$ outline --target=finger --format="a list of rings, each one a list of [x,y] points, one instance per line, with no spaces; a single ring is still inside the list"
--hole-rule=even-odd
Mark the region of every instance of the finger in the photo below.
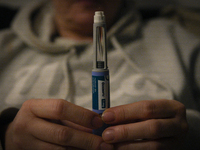
[[[103,132],[102,136],[105,142],[106,141],[108,143],[114,143],[127,141],[131,141],[139,139],[158,139],[166,137],[174,137],[182,134],[184,129],[182,128],[184,127],[177,119],[173,118],[174,119],[153,119],[140,122],[122,125],[115,126],[108,128]]]
[[[37,99],[39,100],[29,100],[24,103],[23,106],[27,108],[28,107],[34,115],[41,118],[52,119],[63,120],[67,120],[86,127],[91,128],[98,128],[102,126],[103,124],[102,120],[98,114],[96,113],[81,107],[73,104],[64,100],[58,99],[41,99],[43,100]]]
[[[29,146],[23,149],[34,150],[56,150],[54,149],[59,150],[65,150],[68,148],[61,146],[46,142],[36,139],[35,140],[34,142],[36,143],[33,145],[27,145]]]
[[[71,147],[67,147],[61,146],[46,142],[36,139],[35,140],[34,138],[35,144],[30,146],[29,144],[27,148],[26,146],[26,149],[31,150],[80,150],[82,149]]]
[[[153,140],[149,141],[147,140],[143,140],[131,142],[120,143],[115,145],[115,150],[145,150],[149,149],[147,150],[181,150],[185,148],[182,148],[182,143],[183,141],[179,139],[173,138],[167,138],[165,139]]]
[[[150,100],[146,101],[142,101],[126,105],[110,108],[105,111],[102,116],[103,121],[108,124],[116,124],[125,122],[129,121],[130,122],[134,122],[138,120],[143,120],[157,118],[168,118],[175,117],[177,113],[182,113],[180,116],[185,113],[185,109],[184,105],[177,101],[173,100]]]
[[[86,132],[91,133],[92,133],[92,129],[84,127],[69,121],[65,120],[61,120],[61,123],[66,126],[74,129]]]
[[[59,150],[66,150],[66,147],[65,147],[51,143],[43,141],[29,134],[25,134],[21,133],[21,134],[11,136],[13,137],[8,139],[5,141],[12,140],[11,144],[7,144],[6,147],[6,149],[12,150],[16,149],[15,150],[23,149],[26,150],[56,150],[54,149]],[[16,132],[15,130],[11,132]],[[16,127],[12,127],[10,128],[14,128]],[[27,129],[24,130],[28,131]]]
[[[49,143],[53,143],[56,145],[58,145],[68,147],[72,147],[81,149],[94,150],[98,149],[103,146],[108,148],[112,148],[112,145],[108,144],[105,145],[101,137],[85,132],[73,129],[68,127],[53,123],[47,121],[39,118],[35,118],[29,125],[30,131],[33,137],[34,136],[36,138]]]

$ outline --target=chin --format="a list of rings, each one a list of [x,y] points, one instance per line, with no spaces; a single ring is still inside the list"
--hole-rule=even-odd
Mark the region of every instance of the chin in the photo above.
[[[81,12],[78,14],[77,13],[74,19],[76,18],[76,20],[78,23],[85,24],[93,24],[94,16],[94,14],[96,10],[93,11]]]

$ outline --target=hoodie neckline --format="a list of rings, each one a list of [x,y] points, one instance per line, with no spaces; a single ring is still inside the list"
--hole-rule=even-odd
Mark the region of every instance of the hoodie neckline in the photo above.
[[[55,33],[55,26],[53,22],[53,11],[52,7],[51,2],[45,0],[37,2],[33,2],[29,4],[20,10],[12,24],[12,28],[17,35],[28,45],[33,48],[41,52],[52,53],[60,53],[67,52],[71,49],[76,46],[86,46],[90,44],[92,44],[92,42],[86,41],[76,41],[60,37],[55,38],[55,41],[52,42],[50,37]],[[123,33],[124,29],[128,27],[128,24],[132,24],[133,23],[136,25],[133,27],[135,33],[138,28],[140,18],[136,11],[131,10],[130,12],[126,12],[124,16],[116,22],[114,26],[109,30],[107,35],[109,40],[110,36],[121,36],[121,34],[131,34],[129,33]],[[35,16],[35,20],[31,20],[31,16],[32,16],[34,12]],[[32,26],[34,25],[32,24],[37,24],[33,21],[38,21],[37,25]]]

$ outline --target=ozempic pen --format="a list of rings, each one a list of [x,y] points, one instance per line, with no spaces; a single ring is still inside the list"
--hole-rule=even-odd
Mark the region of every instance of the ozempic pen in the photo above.
[[[96,11],[94,17],[93,34],[94,54],[93,66],[92,75],[92,97],[93,107],[93,111],[101,115],[104,111],[106,109],[110,107],[110,95],[109,76],[109,72],[107,64],[107,46],[106,29],[106,25],[104,13],[103,11]],[[97,129],[92,131],[95,134],[101,136],[103,131],[108,125],[105,124],[102,128]]]

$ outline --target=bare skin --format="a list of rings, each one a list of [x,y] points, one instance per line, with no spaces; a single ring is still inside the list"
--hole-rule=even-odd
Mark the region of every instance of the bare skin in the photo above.
[[[45,150],[43,149],[53,150],[57,149],[61,150],[72,149],[76,150],[81,149],[94,150],[107,149],[109,150],[114,148],[111,144],[106,144],[101,137],[94,135],[90,132],[94,129],[102,126],[103,122],[99,115],[93,112],[75,105],[64,100],[58,99],[33,99],[25,102],[12,123],[8,127],[6,135],[6,150],[20,150],[24,149],[29,150]]]
[[[82,149],[93,150],[100,149],[113,150],[111,149],[120,150],[133,150],[131,149],[138,150],[146,149],[155,150],[159,149],[166,150],[170,149],[175,150],[180,149],[188,129],[188,125],[186,119],[186,114],[184,105],[177,101],[173,100],[162,100],[142,101],[135,103],[115,107],[106,110],[101,119],[99,115],[93,112],[63,100],[57,99],[33,99],[25,102],[14,120],[9,126],[6,135],[6,150],[18,150],[25,149],[29,150],[56,149],[62,150],[71,149]],[[102,126],[103,122],[113,125],[104,131],[102,137],[91,134],[93,128],[94,129]]]
[[[151,101],[142,101],[131,104],[126,105],[108,109],[104,113],[102,118],[105,122],[114,126],[108,128],[104,131],[103,136],[104,141],[111,144],[115,144],[115,149],[118,150],[133,150],[131,149],[138,150],[147,150],[145,149],[154,150],[160,149],[165,150],[169,150],[185,149],[181,147],[182,143],[188,130],[188,125],[186,119],[186,112],[185,108],[183,104],[177,101],[173,100],[153,100]]]

